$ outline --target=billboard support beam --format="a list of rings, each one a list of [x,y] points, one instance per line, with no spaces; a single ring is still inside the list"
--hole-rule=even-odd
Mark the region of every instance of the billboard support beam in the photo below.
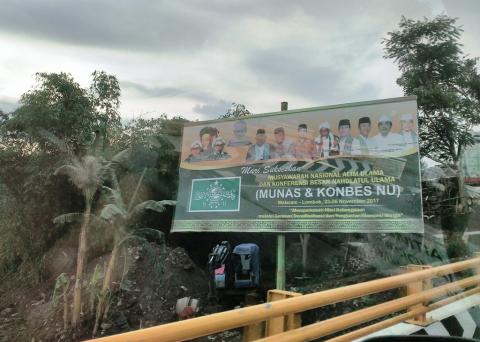
[[[276,282],[276,289],[285,290],[285,235],[280,233],[277,237],[277,259]],[[288,102],[281,102],[281,111],[288,111]]]
[[[280,234],[278,235],[277,236],[277,261],[276,284],[276,289],[281,290],[285,290],[285,236],[284,234]]]

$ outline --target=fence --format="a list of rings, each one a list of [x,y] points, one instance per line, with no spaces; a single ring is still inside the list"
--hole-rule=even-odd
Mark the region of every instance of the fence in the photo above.
[[[328,336],[342,331],[398,312],[407,311],[396,316],[328,340],[338,342],[352,340],[411,318],[416,324],[428,324],[425,314],[429,311],[435,309],[459,299],[480,292],[480,254],[474,258],[436,267],[417,266],[413,265],[405,268],[405,273],[398,275],[305,295],[297,295],[281,291],[273,292],[273,297],[283,296],[285,299],[276,300],[261,304],[172,323],[97,339],[94,342],[137,341],[146,342],[150,341],[163,342],[183,341],[232,329],[244,327],[244,339],[262,341],[306,341]],[[295,315],[305,311],[393,289],[404,288],[406,293],[403,297],[302,327]],[[475,275],[436,287],[432,287],[432,279],[467,270],[474,270]],[[268,322],[265,331],[266,337],[258,333],[258,328],[262,322]],[[433,303],[431,301],[445,296],[449,296]]]

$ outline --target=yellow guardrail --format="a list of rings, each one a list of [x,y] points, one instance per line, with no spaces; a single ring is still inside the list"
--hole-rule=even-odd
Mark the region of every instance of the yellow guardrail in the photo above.
[[[287,299],[274,300],[266,303],[200,317],[92,340],[98,342],[134,341],[139,342],[166,342],[183,341],[244,326],[248,340],[271,341],[306,341],[333,334],[341,331],[406,309],[407,312],[386,320],[332,339],[331,341],[349,341],[405,320],[414,319],[416,323],[426,324],[425,313],[465,296],[480,292],[480,276],[474,276],[433,288],[431,284],[431,279],[471,269],[480,274],[480,256],[467,260],[431,268],[423,266],[411,266],[406,268],[406,273],[384,278],[305,295],[296,295],[283,291],[274,290],[273,297],[282,297]],[[302,327],[294,315],[305,311],[396,288],[406,288],[406,296],[400,298],[323,321]],[[266,337],[252,334],[251,328],[263,322],[267,322]],[[432,300],[455,292],[457,294],[428,306]]]

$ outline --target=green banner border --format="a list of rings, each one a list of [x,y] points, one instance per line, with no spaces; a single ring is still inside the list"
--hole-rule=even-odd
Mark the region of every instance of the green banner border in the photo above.
[[[420,219],[377,219],[373,220],[369,219],[357,219],[353,221],[349,219],[323,220],[314,220],[257,219],[253,220],[175,220],[173,225],[172,232],[263,232],[276,233],[280,232],[303,233],[394,233],[423,233],[423,224]]]

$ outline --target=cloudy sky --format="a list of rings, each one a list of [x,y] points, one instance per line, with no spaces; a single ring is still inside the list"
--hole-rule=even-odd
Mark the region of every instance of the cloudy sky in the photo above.
[[[93,70],[104,70],[117,76],[122,86],[122,118],[157,116],[162,113],[201,120],[217,117],[225,112],[232,102],[243,103],[254,113],[277,111],[282,100],[289,101],[289,109],[401,96],[402,92],[394,82],[399,73],[392,61],[383,59],[381,40],[396,27],[402,14],[410,18],[431,17],[442,12],[458,18],[465,31],[462,38],[465,52],[472,56],[480,56],[480,0],[308,0],[304,1],[254,0],[172,0],[168,1],[140,0],[63,0],[0,0],[0,109],[8,111],[14,109],[21,94],[34,85],[34,72],[70,72],[81,85],[88,86]]]

